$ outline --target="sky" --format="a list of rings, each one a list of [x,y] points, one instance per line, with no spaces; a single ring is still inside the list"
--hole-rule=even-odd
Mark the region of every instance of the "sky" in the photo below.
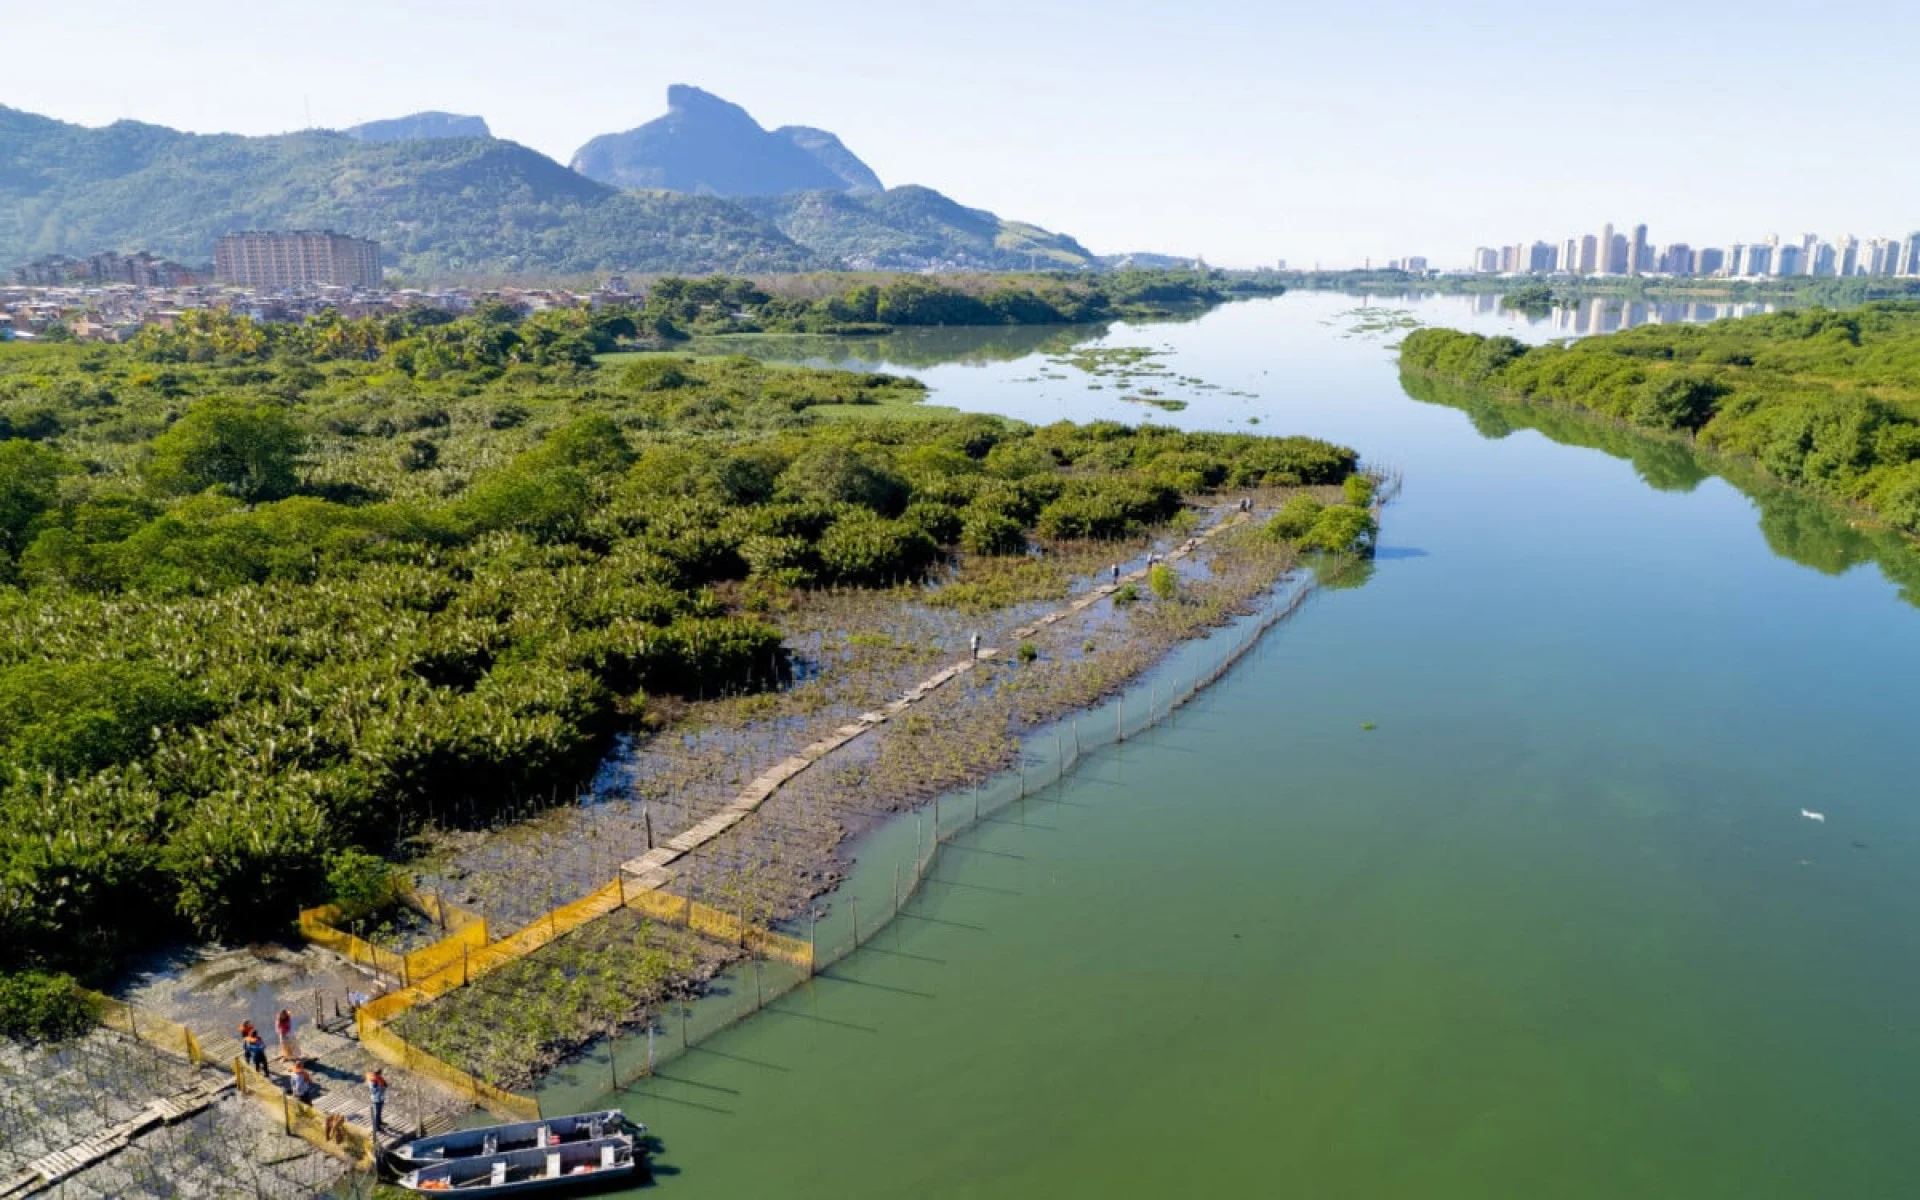
[[[258,134],[347,125],[430,108],[485,116],[495,133],[566,161],[584,140],[660,116],[669,83],[690,82],[740,104],[767,127],[801,123],[833,130],[889,184],[924,183],[966,203],[1074,235],[1097,253],[1154,250],[1230,265],[1346,266],[1422,254],[1436,266],[1465,265],[1473,247],[1648,223],[1654,243],[1728,244],[1776,232],[1899,236],[1920,228],[1920,160],[1908,145],[1920,3],[1861,0],[1830,10],[1772,0],[1625,0],[1621,3],[1226,0],[980,0],[937,7],[891,0],[693,3],[650,0],[341,0],[293,5],[273,0],[89,0],[85,5],[10,4],[0,24],[0,103],[91,126],[130,118],[192,131]]]

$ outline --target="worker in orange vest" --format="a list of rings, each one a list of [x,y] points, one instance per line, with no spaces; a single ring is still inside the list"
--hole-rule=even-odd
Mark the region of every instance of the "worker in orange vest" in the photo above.
[[[377,1068],[366,1077],[370,1096],[372,1129],[375,1135],[381,1134],[383,1127],[382,1121],[384,1105],[386,1101],[389,1085],[382,1072]]]

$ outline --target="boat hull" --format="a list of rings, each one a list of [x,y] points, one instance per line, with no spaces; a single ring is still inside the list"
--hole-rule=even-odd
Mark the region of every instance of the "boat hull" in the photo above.
[[[388,1154],[393,1167],[402,1171],[479,1155],[538,1148],[542,1129],[547,1131],[548,1145],[554,1137],[562,1144],[615,1135],[644,1133],[644,1127],[631,1123],[619,1109],[613,1109],[482,1127],[426,1137],[397,1145]]]
[[[422,1195],[501,1196],[598,1188],[629,1181],[640,1170],[641,1156],[632,1137],[623,1135],[549,1147],[451,1159],[408,1172],[397,1181],[402,1189]]]

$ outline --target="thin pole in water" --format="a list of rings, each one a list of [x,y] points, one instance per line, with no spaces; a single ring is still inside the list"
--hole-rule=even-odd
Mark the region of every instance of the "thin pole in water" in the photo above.
[[[858,948],[860,944],[860,933],[858,915],[857,898],[850,898],[850,905],[852,916],[854,947]]]

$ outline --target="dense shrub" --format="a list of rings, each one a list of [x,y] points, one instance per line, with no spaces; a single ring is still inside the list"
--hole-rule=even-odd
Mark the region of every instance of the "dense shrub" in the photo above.
[[[579,354],[599,336],[585,320],[484,315],[402,323],[398,338],[372,323],[268,327],[225,316],[196,317],[128,349],[0,346],[0,399],[17,439],[0,440],[0,968],[104,968],[130,948],[188,931],[233,939],[283,933],[297,910],[380,874],[380,858],[425,824],[483,819],[524,798],[568,793],[602,755],[612,732],[652,695],[719,695],[776,684],[787,672],[780,631],[741,612],[784,587],[915,584],[954,543],[976,554],[1017,554],[1042,518],[1051,536],[1113,536],[1169,520],[1190,488],[1343,479],[1353,453],[1310,440],[1059,424],[1036,430],[980,416],[825,423],[808,411],[819,404],[918,398],[919,386],[886,376],[765,367],[745,359],[655,358],[597,374]],[[1057,573],[1012,558],[987,564],[991,587],[936,589],[937,602],[992,607],[1048,595]]]
[[[96,1003],[69,974],[25,971],[15,974],[0,974],[0,1036],[30,1042],[63,1040],[85,1032],[97,1019]]]
[[[1284,541],[1296,541],[1307,534],[1321,514],[1324,506],[1312,496],[1302,494],[1290,498],[1268,522],[1266,528],[1269,535]]]

